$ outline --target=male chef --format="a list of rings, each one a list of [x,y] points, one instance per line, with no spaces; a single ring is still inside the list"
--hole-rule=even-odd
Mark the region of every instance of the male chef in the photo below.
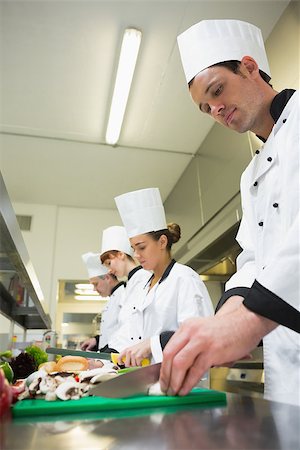
[[[119,281],[113,274],[109,274],[107,268],[101,264],[100,258],[100,254],[89,252],[82,255],[82,259],[87,269],[90,283],[94,286],[94,289],[103,297],[110,297],[101,315],[101,334],[84,341],[81,345],[81,350],[91,350],[105,352],[116,351],[108,347],[108,340],[118,328],[118,318],[125,289],[125,283]]]
[[[243,174],[241,180],[241,193],[243,216],[237,236],[242,251],[237,260],[237,271],[227,283],[225,292],[219,303],[216,315],[212,318],[196,318],[187,320],[172,337],[165,348],[160,379],[162,389],[169,394],[185,395],[194,387],[204,372],[213,366],[223,365],[245,357],[263,338],[265,379],[265,398],[300,405],[300,320],[299,305],[300,301],[299,198],[299,158],[300,154],[299,135],[299,93],[289,88],[279,93],[269,84],[270,72],[261,32],[256,26],[237,20],[205,20],[193,26],[178,36],[179,50],[186,79],[191,97],[202,113],[207,114],[222,125],[240,133],[251,131],[262,141],[262,145]]]

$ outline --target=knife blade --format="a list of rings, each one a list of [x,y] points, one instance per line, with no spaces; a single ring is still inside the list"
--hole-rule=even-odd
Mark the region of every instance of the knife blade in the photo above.
[[[139,368],[138,369],[118,376],[112,379],[99,384],[89,390],[89,395],[113,398],[122,398],[132,396],[138,394],[144,394],[148,393],[149,387],[160,379],[159,378],[161,363],[155,364]]]
[[[67,349],[48,347],[45,351],[50,354],[60,355],[65,356],[81,356],[86,358],[97,359],[111,360],[111,355],[112,354],[108,353],[89,351],[84,351]]]

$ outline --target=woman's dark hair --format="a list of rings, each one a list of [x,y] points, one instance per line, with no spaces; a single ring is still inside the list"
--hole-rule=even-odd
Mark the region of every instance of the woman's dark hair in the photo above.
[[[239,68],[241,63],[237,60],[229,60],[231,61],[226,61],[214,64],[215,65],[213,65],[209,67],[221,66],[226,68],[236,74],[238,74],[240,72]],[[271,77],[261,70],[259,70],[260,75],[264,81],[272,87],[272,86],[269,82],[271,79]],[[192,84],[195,77],[188,83],[189,88]]]
[[[111,250],[102,254],[100,258],[102,264],[104,264],[107,259],[115,258],[119,253],[125,253],[128,259],[134,262],[134,259],[129,255],[127,253],[116,250]]]
[[[151,235],[150,236],[156,241],[158,241],[161,236],[164,235],[166,236],[168,241],[167,244],[167,250],[171,250],[172,245],[177,242],[178,242],[181,237],[181,229],[179,225],[175,223],[170,223],[168,224],[167,225],[167,229],[160,230],[158,231],[153,231],[145,234]]]

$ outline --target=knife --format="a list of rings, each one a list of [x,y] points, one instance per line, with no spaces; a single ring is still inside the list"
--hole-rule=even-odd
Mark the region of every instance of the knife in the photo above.
[[[150,386],[159,380],[161,363],[150,365],[131,371],[113,378],[110,380],[100,383],[89,390],[89,395],[113,398],[122,398],[140,394],[147,394]]]
[[[98,359],[111,360],[111,355],[112,354],[108,353],[89,351],[84,351],[67,349],[48,347],[45,351],[50,354],[60,355],[65,356],[81,356],[87,358]]]

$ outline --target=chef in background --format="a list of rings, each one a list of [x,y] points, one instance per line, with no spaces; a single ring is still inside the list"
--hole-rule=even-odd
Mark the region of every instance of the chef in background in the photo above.
[[[300,140],[299,92],[289,88],[279,93],[268,83],[271,76],[261,32],[255,25],[236,20],[203,20],[178,36],[179,50],[190,95],[199,109],[221,124],[240,133],[253,131],[263,143],[241,177],[241,193],[243,216],[237,236],[242,251],[237,260],[237,271],[228,282],[217,313],[212,319],[195,318],[185,322],[169,341],[165,349],[160,379],[161,387],[166,393],[183,395],[187,394],[206,370],[213,366],[222,365],[244,357],[263,339],[265,380],[265,398],[300,405],[300,251],[299,202],[300,180],[299,172]]]
[[[101,314],[100,334],[85,341],[81,344],[81,349],[105,352],[109,353],[116,350],[109,348],[108,341],[110,335],[114,334],[118,327],[118,317],[120,310],[125,288],[125,283],[119,281],[115,275],[109,273],[106,267],[101,264],[100,258],[100,254],[89,252],[82,255],[82,259],[88,272],[89,282],[93,285],[95,290],[103,297],[109,297],[105,307]]]
[[[152,275],[143,286],[142,300],[132,304],[132,315],[129,322],[129,329],[131,341],[139,343],[122,351],[119,357],[120,364],[124,357],[126,366],[132,366],[141,365],[143,359],[152,356],[155,362],[162,361],[162,351],[160,343],[160,332],[167,330],[176,330],[183,321],[191,317],[200,316],[204,317],[213,315],[213,307],[207,290],[199,275],[190,267],[177,263],[171,256],[171,246],[180,239],[180,226],[174,223],[167,225],[159,188],[148,188],[126,193],[115,198],[116,204],[125,227],[135,256],[145,270],[151,271]]]
[[[120,279],[126,279],[126,286],[120,307],[120,311],[118,315],[118,325],[112,334],[111,332],[108,338],[109,348],[112,348],[119,352],[129,345],[136,343],[136,340],[132,340],[128,330],[129,324],[129,319],[133,312],[132,303],[138,303],[141,296],[143,287],[149,278],[151,274],[140,266],[133,257],[133,252],[124,226],[111,226],[104,230],[102,236],[102,245],[100,257],[102,263],[112,275]]]

